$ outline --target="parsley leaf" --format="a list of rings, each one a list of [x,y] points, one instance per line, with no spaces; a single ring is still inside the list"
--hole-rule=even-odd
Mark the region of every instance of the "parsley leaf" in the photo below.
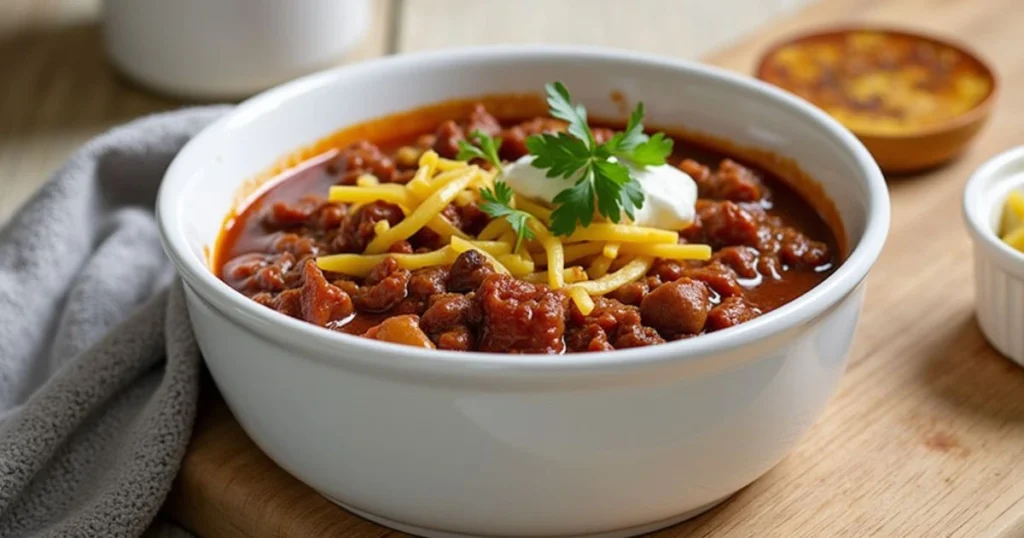
[[[665,136],[664,133],[656,133],[647,140],[634,148],[631,154],[627,159],[636,164],[645,166],[660,165],[665,164],[667,156],[671,155],[673,144],[673,140]]]
[[[578,220],[584,228],[592,222],[594,211],[594,201],[595,197],[593,177],[593,172],[589,168],[573,187],[561,191],[552,201],[557,207],[552,213],[550,221],[550,230],[557,235],[569,235],[575,230]]]
[[[562,132],[555,134],[543,134],[530,136],[525,141],[528,151],[535,157],[531,166],[544,170],[548,170],[547,177],[561,177],[567,179],[583,166],[583,163],[592,157],[592,150],[586,146],[585,142],[566,133]]]
[[[627,210],[631,215],[633,212],[632,199],[627,198],[630,204],[628,209],[621,204],[623,200],[621,193],[623,186],[631,182],[637,185],[637,192],[641,192],[641,204],[642,200],[642,193],[639,189],[639,185],[630,177],[628,168],[618,163],[605,160],[596,162],[592,165],[595,171],[594,176],[595,189],[597,196],[597,205],[598,211],[601,215],[615,223],[620,222],[622,211]]]
[[[500,180],[495,182],[494,190],[487,188],[479,189],[484,202],[478,206],[482,211],[493,218],[506,218],[518,238],[513,251],[518,251],[523,239],[531,239],[535,237],[532,231],[528,228],[527,221],[532,216],[528,213],[511,207],[513,192],[508,184]]]
[[[586,148],[592,148],[597,145],[588,123],[586,109],[581,105],[573,105],[570,95],[566,87],[560,82],[545,84],[547,100],[552,117],[566,121],[568,125],[568,133],[585,142]]]
[[[493,137],[479,130],[473,130],[470,134],[469,139],[477,142],[478,146],[474,146],[469,142],[461,139],[458,143],[458,153],[456,157],[457,160],[468,161],[476,158],[484,160],[492,164],[499,174],[504,172],[501,160],[498,155],[498,151],[502,144],[502,138],[497,136]]]
[[[657,133],[650,137],[644,133],[642,122],[644,111],[644,103],[640,102],[631,114],[625,132],[616,133],[604,146],[610,153],[620,160],[643,166],[655,166],[665,164],[667,157],[671,155],[674,140],[666,137],[663,133]]]
[[[603,144],[598,144],[587,122],[587,111],[582,105],[574,104],[566,87],[560,81],[545,85],[551,115],[568,123],[567,132],[537,134],[526,138],[526,147],[534,159],[531,165],[545,171],[549,178],[575,179],[574,185],[560,192],[552,201],[555,207],[551,220],[551,230],[557,235],[570,235],[578,225],[586,227],[593,221],[595,212],[614,223],[621,222],[623,213],[630,219],[635,219],[636,210],[642,207],[645,199],[644,193],[633,174],[635,170],[642,167],[663,165],[672,152],[673,140],[660,133],[648,137],[643,125],[644,109],[643,103],[639,103],[630,115],[625,130],[615,134]]]
[[[631,114],[625,131],[616,133],[605,145],[612,154],[618,156],[625,156],[639,145],[647,141],[648,137],[643,131],[642,119],[644,114],[644,107],[641,101]]]

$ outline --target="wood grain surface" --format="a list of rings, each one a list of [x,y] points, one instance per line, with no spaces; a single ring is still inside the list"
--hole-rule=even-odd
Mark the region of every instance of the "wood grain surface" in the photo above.
[[[891,238],[870,277],[868,297],[848,371],[822,419],[782,464],[711,512],[656,535],[669,537],[865,537],[1013,537],[1024,536],[1024,377],[1024,371],[996,354],[984,341],[974,321],[970,243],[960,221],[960,194],[967,176],[989,156],[1024,142],[1024,95],[1012,90],[1024,86],[1020,30],[1024,25],[1024,9],[1019,0],[824,0],[761,27],[741,40],[705,58],[713,63],[748,74],[766,44],[804,28],[863,22],[912,27],[965,40],[994,64],[1005,88],[992,119],[970,151],[959,160],[927,174],[889,179],[893,205]],[[0,9],[18,16],[0,18],[0,214],[1,221],[76,144],[108,126],[147,112],[181,106],[139,90],[108,72],[94,22],[95,2],[39,2],[9,0]],[[207,390],[192,445],[167,508],[184,526],[205,537],[378,536],[398,534],[346,513],[279,469],[251,443],[213,392]],[[711,25],[705,2],[653,2],[611,25],[580,23],[582,1],[525,3],[560,15],[530,24],[529,9],[512,9],[513,2],[456,2],[452,0],[400,0],[379,3],[376,38],[362,54],[501,41],[567,41],[618,46],[687,57],[736,38],[718,30],[729,26],[727,17]],[[792,2],[779,2],[757,16],[744,11],[758,2],[723,1],[745,31],[769,14],[794,7]],[[620,4],[601,1],[587,4],[594,13],[607,13]],[[54,19],[39,14],[47,10],[66,14]]]

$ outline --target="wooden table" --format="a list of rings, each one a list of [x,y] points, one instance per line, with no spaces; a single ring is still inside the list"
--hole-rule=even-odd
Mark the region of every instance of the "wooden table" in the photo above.
[[[1024,86],[1024,61],[1020,36],[1024,15],[1020,0],[825,0],[761,27],[740,42],[708,56],[709,62],[747,73],[768,42],[801,29],[836,23],[875,22],[905,25],[965,39],[995,64],[1005,88],[993,119],[968,155],[946,167],[921,176],[892,179],[893,216],[890,240],[872,275],[869,295],[849,369],[824,416],[790,456],[768,474],[708,514],[665,531],[660,536],[746,537],[891,536],[1024,536],[1024,384],[1024,372],[988,348],[974,322],[969,240],[962,228],[959,210],[961,189],[969,173],[993,154],[1024,141],[1024,96],[1013,89]],[[8,0],[0,10],[0,174],[0,221],[75,146],[101,129],[144,113],[176,107],[179,103],[154,97],[112,75],[104,63],[94,23],[95,2],[44,2]],[[355,58],[438,46],[490,42],[558,40],[618,46],[688,57],[736,37],[721,29],[752,31],[758,20],[792,7],[795,2],[743,0],[715,2],[653,0],[627,11],[624,2],[509,2],[410,0],[377,3],[376,32]],[[171,515],[202,536],[380,536],[394,533],[345,513],[281,471],[252,445],[214,394],[206,394],[192,445],[167,508]],[[543,7],[549,15],[539,19],[528,16]],[[730,24],[725,13],[739,18]]]

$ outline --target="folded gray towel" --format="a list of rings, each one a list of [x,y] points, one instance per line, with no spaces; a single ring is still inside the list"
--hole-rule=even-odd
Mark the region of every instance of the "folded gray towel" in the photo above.
[[[153,212],[157,189],[167,165],[186,141],[225,110],[220,106],[155,115],[113,130],[85,145],[0,231],[0,421],[0,536],[140,536],[156,515],[174,479],[190,437],[198,394],[199,356],[183,301],[181,287],[162,251]]]

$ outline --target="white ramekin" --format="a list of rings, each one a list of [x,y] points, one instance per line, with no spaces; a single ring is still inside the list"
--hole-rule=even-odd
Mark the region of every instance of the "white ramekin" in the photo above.
[[[162,241],[184,281],[193,325],[211,375],[245,431],[278,464],[331,499],[368,518],[421,535],[561,536],[625,535],[664,526],[701,512],[755,480],[783,458],[822,412],[844,369],[862,303],[865,278],[883,246],[890,218],[885,181],[871,156],[852,134],[817,108],[767,84],[701,64],[626,52],[574,47],[484,47],[395,57],[328,71],[292,82],[249,100],[194,138],[179,154],[167,172],[157,205]],[[444,100],[500,93],[540,93],[544,82],[561,79],[595,116],[619,117],[619,103],[609,98],[613,89],[645,103],[648,116],[656,124],[686,127],[797,160],[835,202],[853,251],[831,277],[797,300],[746,324],[697,338],[647,348],[559,356],[450,353],[400,346],[336,333],[283,316],[240,295],[210,273],[203,250],[214,242],[238,186],[285,154],[351,123]]]
[[[978,322],[987,339],[1001,354],[1024,366],[1024,255],[1002,242],[997,234],[1007,196],[1014,190],[1024,190],[1024,145],[1005,152],[988,161],[973,174],[965,188],[963,209],[966,225],[974,243],[975,278],[976,292],[975,300]]]
[[[104,0],[102,18],[106,49],[110,58],[120,71],[144,85],[169,94],[200,99],[233,99],[247,96],[293,78],[337,64],[365,35],[369,20],[370,0]]]

